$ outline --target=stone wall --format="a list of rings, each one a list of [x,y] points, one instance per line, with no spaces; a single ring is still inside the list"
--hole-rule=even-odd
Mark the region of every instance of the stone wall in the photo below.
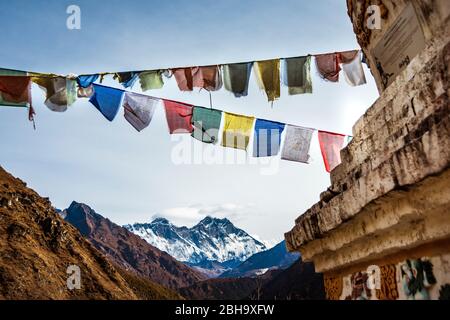
[[[440,275],[434,287],[450,282],[448,260],[437,258],[450,253],[450,246],[439,245],[450,239],[450,110],[449,106],[450,52],[450,3],[441,0],[391,1],[364,1],[348,0],[348,9],[358,41],[364,51],[380,91],[380,97],[353,126],[353,140],[341,153],[342,163],[331,172],[331,186],[320,195],[320,200],[296,220],[294,228],[285,235],[287,246],[290,251],[301,251],[304,260],[313,261],[317,271],[325,273],[325,286],[332,292],[339,292],[338,287],[343,290],[341,295],[331,293],[329,297],[342,299],[352,295],[347,290],[352,276],[359,272],[365,272],[368,266],[375,265],[381,268],[391,265],[398,287],[401,283],[400,266],[409,260],[427,259],[433,261],[435,273]],[[410,61],[406,67],[387,88],[383,86],[375,66],[372,50],[389,26],[409,3],[412,3],[419,19],[426,40],[424,49]],[[370,30],[364,27],[366,8],[371,4],[377,4],[382,8],[382,30]],[[402,290],[398,290],[398,298],[410,298]],[[358,283],[365,274],[360,273],[352,279]],[[434,291],[425,297],[438,298],[439,294]]]

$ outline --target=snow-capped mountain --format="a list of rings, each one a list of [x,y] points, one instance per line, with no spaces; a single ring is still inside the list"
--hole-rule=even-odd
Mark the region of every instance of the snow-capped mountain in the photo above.
[[[172,224],[166,219],[162,218],[158,218],[150,223],[136,223],[132,225],[124,225],[128,230],[138,235],[157,248],[168,253],[178,260],[192,265],[201,266],[206,264],[211,261],[216,261],[225,266],[232,267],[258,252],[266,250],[266,246],[261,242],[252,237],[244,231],[236,227],[227,219],[221,219],[213,218],[208,216],[191,228],[185,227],[178,227]]]

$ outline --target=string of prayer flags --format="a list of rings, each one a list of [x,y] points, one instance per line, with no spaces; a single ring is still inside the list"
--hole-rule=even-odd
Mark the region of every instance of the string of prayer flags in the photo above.
[[[305,57],[291,58],[283,59],[284,64],[283,81],[284,85],[288,86],[288,91],[289,95],[303,94],[308,93],[312,93],[312,84],[310,72],[311,56],[307,56]]]
[[[280,149],[281,141],[281,136],[286,124],[282,123],[260,119],[256,119],[255,127],[254,131],[253,150],[253,157],[263,157],[274,156],[278,154]]]
[[[225,112],[223,132],[222,139],[222,146],[227,147],[246,150],[249,143],[250,137],[252,133],[252,129],[255,118],[248,116],[234,114]]]
[[[151,121],[157,106],[160,100],[152,97],[140,94],[129,92],[125,92],[123,102],[124,114],[124,118],[139,132],[141,131],[149,125]]]
[[[178,86],[181,91],[192,91],[193,89],[193,82],[191,68],[179,68],[175,69],[171,69],[171,71],[174,76]]]
[[[217,143],[219,138],[219,132],[221,121],[222,115],[222,111],[218,110],[195,106],[193,110],[192,124],[194,128],[194,130],[191,135],[196,139],[205,143]]]
[[[192,124],[193,106],[191,105],[164,99],[164,104],[166,116],[170,134],[176,134],[191,133],[193,130]]]
[[[341,69],[339,65],[339,61],[340,61],[338,53],[331,53],[329,54],[323,54],[315,56],[316,63],[316,67],[322,79],[327,80],[333,82],[339,82],[339,73]]]
[[[257,61],[255,64],[257,79],[258,84],[261,89],[265,91],[269,102],[272,102],[276,99],[280,97],[280,59],[271,59],[273,60]]]
[[[320,148],[325,166],[327,172],[331,172],[335,167],[341,163],[340,151],[343,147],[344,143],[345,135],[334,133],[322,131],[318,130],[318,137]]]
[[[195,67],[191,68],[192,75],[193,87],[203,88],[209,91],[215,91],[219,90],[222,86],[222,80],[220,74],[220,70],[217,65],[213,66]]]
[[[59,76],[57,77],[33,77],[32,80],[34,83],[38,84],[40,88],[44,91],[46,95],[46,99],[44,103],[49,109],[55,112],[63,112],[67,110],[68,106],[72,105],[76,101],[77,95],[77,84],[76,80],[63,77]]]
[[[253,63],[249,62],[250,63],[239,63],[233,64],[223,65],[222,69],[223,71],[223,80],[225,89],[233,93],[235,97],[247,96],[250,76]]]
[[[118,111],[121,104],[122,98],[124,91],[119,89],[104,86],[93,83],[94,93],[89,100],[103,115],[104,117],[110,121],[113,121]]]
[[[118,82],[124,86],[126,88],[132,87],[136,81],[139,75],[139,72],[118,72],[120,73],[116,73],[113,78],[118,80]]]
[[[145,71],[139,74],[139,78],[142,91],[145,91],[155,89],[160,89],[163,87],[164,83],[162,78],[163,70],[157,70],[153,71]]]
[[[296,126],[291,125],[287,125],[286,134],[285,138],[282,152],[281,159],[286,160],[307,163],[309,162],[309,151],[312,137],[314,129],[307,128]]]
[[[354,55],[353,58],[350,53],[350,55],[342,53],[341,54],[342,69],[345,76],[347,82],[352,86],[357,86],[361,85],[366,84],[366,80],[360,56],[360,51],[353,51]]]
[[[77,82],[79,86],[79,87],[84,88],[90,87],[99,77],[99,74],[94,74],[90,75],[81,75],[77,77]]]

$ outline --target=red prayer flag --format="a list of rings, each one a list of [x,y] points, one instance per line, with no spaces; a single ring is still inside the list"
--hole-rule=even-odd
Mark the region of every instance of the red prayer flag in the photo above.
[[[336,166],[340,164],[341,160],[340,155],[340,151],[344,145],[344,141],[345,135],[333,133],[322,131],[318,131],[319,144],[324,162],[325,166],[327,172],[331,172]]]
[[[186,133],[190,133],[193,131],[193,127],[191,123],[193,112],[193,106],[179,102],[172,101],[168,100],[163,100],[164,102],[166,117],[169,129],[170,134]]]
[[[4,103],[7,104],[8,102],[16,104],[21,103],[29,103],[31,106],[31,78],[27,76],[0,76],[0,94]]]
[[[192,68],[179,68],[175,69],[171,69],[172,72],[176,80],[178,86],[181,91],[193,91],[193,87]]]

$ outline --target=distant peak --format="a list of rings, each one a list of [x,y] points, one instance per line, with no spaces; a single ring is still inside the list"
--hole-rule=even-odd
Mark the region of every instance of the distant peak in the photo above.
[[[153,224],[170,224],[170,223],[167,219],[162,217],[159,217],[155,219],[150,223]]]
[[[215,224],[233,224],[226,218],[215,218],[210,216],[206,216],[206,217],[202,219],[199,223],[200,224],[204,225],[208,225],[212,223]]]

